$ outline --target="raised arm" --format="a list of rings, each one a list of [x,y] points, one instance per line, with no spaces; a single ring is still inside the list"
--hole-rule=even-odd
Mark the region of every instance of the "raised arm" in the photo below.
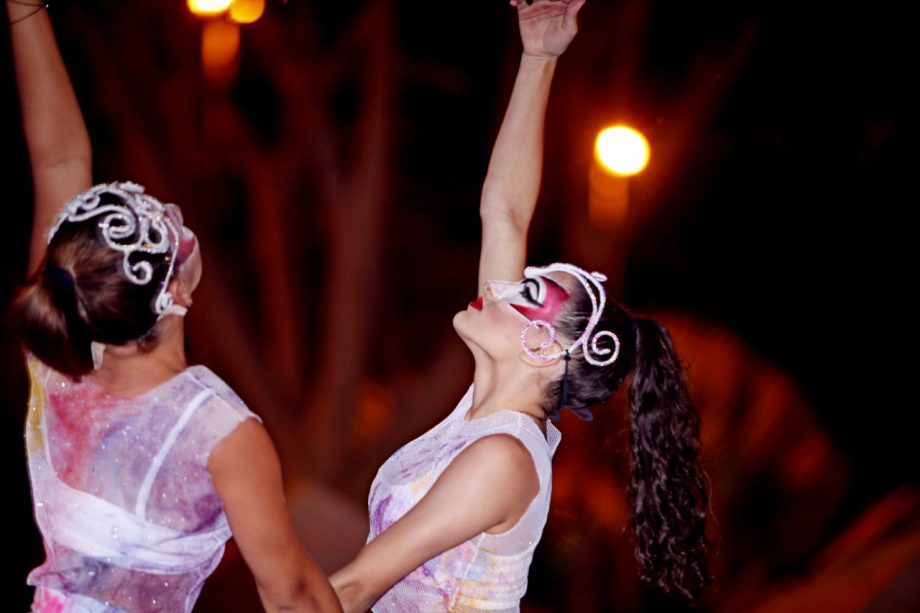
[[[213,450],[209,459],[209,469],[224,506],[232,532],[242,554],[255,579],[259,594],[266,611],[341,611],[338,600],[326,576],[303,546],[293,526],[285,500],[280,465],[274,446],[263,426],[254,420],[246,420]]]
[[[511,0],[511,5],[517,8],[523,51],[519,68],[509,104],[493,149],[481,197],[482,240],[479,271],[479,294],[482,294],[484,282],[491,279],[516,280],[522,277],[525,262],[527,232],[538,196],[542,166],[544,120],[550,87],[558,56],[564,52],[577,32],[576,15],[586,0],[536,0],[531,4],[518,0]]]
[[[31,272],[44,255],[47,232],[55,216],[67,200],[91,186],[91,145],[76,97],[55,40],[47,10],[43,7],[42,0],[7,0],[14,62],[25,132],[33,178],[35,201],[29,267]]]
[[[539,490],[539,482],[533,461],[528,451],[516,440],[506,435],[491,435],[474,442],[454,459],[423,498],[401,518],[363,548],[354,560],[330,577],[346,613],[358,613],[366,611],[394,584],[432,558],[484,532],[503,532],[513,527]]]

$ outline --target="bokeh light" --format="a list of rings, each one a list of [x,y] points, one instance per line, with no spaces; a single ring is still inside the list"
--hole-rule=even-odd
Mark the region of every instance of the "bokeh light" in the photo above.
[[[224,82],[234,77],[236,70],[240,38],[238,25],[224,20],[210,20],[204,24],[202,32],[202,62],[205,73],[212,82]]]
[[[233,0],[229,10],[230,19],[241,24],[247,24],[255,22],[263,15],[265,8],[265,0]]]
[[[623,125],[617,125],[602,130],[598,135],[595,146],[595,154],[600,164],[606,171],[619,176],[630,176],[642,172],[648,163],[650,155],[650,150],[648,142],[640,132]]]
[[[187,6],[192,13],[199,16],[211,16],[220,14],[224,12],[230,7],[232,0],[187,0]]]

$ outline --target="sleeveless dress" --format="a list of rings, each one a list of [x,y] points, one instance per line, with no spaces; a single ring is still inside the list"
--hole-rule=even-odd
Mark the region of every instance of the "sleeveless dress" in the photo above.
[[[532,455],[539,481],[539,491],[515,526],[501,534],[483,533],[429,560],[401,580],[382,596],[373,607],[374,612],[496,611],[501,612],[519,612],[520,601],[526,591],[528,570],[548,514],[551,489],[551,458],[561,439],[560,431],[547,420],[545,436],[530,416],[514,411],[501,411],[473,420],[464,419],[472,404],[472,385],[452,413],[434,428],[395,452],[380,468],[372,485],[369,497],[370,532],[368,542],[375,538],[404,515],[423,498],[453,459],[468,446],[482,437],[495,434],[507,434],[519,440]]]
[[[206,579],[218,565],[231,532],[207,466],[210,451],[246,418],[257,418],[222,380],[204,366],[193,366],[139,397],[123,398],[110,394],[87,378],[77,383],[29,356],[31,390],[26,429],[26,443],[36,522],[43,538],[47,560],[29,574],[27,582],[37,588],[31,609],[35,612],[190,612]]]

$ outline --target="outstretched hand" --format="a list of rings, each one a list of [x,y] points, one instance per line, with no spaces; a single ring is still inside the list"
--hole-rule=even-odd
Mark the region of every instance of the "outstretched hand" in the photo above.
[[[510,0],[510,5],[518,9],[519,25],[524,54],[540,57],[557,57],[565,51],[577,32],[577,15],[586,0],[533,0],[532,4],[524,0]]]

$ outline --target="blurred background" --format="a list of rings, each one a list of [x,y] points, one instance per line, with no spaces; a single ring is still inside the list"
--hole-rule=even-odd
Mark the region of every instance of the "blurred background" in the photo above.
[[[911,90],[916,56],[904,17],[882,2],[850,7],[783,1],[678,3],[647,0],[589,0],[581,15],[581,32],[559,65],[548,114],[543,191],[531,234],[531,263],[568,260],[608,275],[611,295],[669,325],[685,363],[702,421],[705,463],[713,484],[712,565],[719,584],[699,609],[715,611],[908,611],[920,609],[920,494],[912,428],[915,336],[908,270],[910,201],[916,203]],[[206,271],[187,320],[190,361],[207,365],[231,384],[265,422],[282,454],[291,507],[304,538],[327,572],[342,566],[363,543],[367,530],[366,495],[377,468],[392,451],[444,417],[469,385],[473,364],[449,321],[475,295],[479,190],[521,52],[514,12],[502,2],[239,0],[218,16],[194,15],[182,0],[56,2],[50,11],[93,139],[96,180],[134,179],[163,200],[177,202],[202,243]],[[622,396],[614,398],[589,425],[564,415],[549,520],[532,568],[524,612],[679,610],[681,605],[645,591],[637,584],[625,504],[626,424]],[[21,355],[2,332],[2,450],[11,544],[3,594],[7,610],[26,610],[31,597],[24,576],[44,558],[31,513],[22,434],[27,386]],[[5,305],[25,276],[32,192],[10,58],[8,30],[3,27],[0,68],[5,188],[0,297]],[[643,132],[652,150],[647,170],[629,179],[602,172],[592,150],[599,130],[623,122]],[[253,582],[232,543],[195,609],[202,612],[259,610]]]

